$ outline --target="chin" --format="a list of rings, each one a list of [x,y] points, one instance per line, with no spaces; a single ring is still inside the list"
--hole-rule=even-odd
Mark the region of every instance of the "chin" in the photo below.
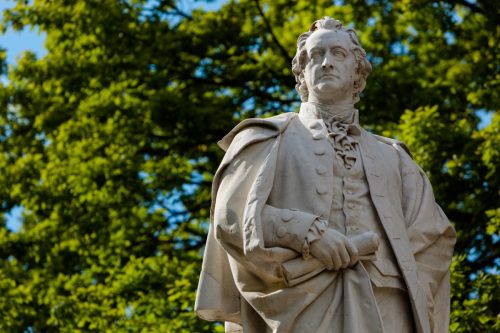
[[[316,93],[320,95],[325,94],[329,94],[327,95],[334,93],[342,88],[337,85],[332,83],[321,83],[315,87],[315,89]]]

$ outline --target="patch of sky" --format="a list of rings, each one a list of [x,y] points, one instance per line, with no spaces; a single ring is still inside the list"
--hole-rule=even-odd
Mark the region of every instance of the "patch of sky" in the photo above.
[[[16,31],[9,27],[6,32],[0,36],[0,47],[6,48],[7,56],[7,64],[14,64],[18,58],[23,52],[28,51],[35,53],[38,58],[40,58],[46,55],[48,51],[44,48],[44,44],[46,37],[46,33],[42,32],[31,26],[27,26],[22,31]],[[7,9],[12,9],[16,3],[3,1],[4,2],[0,2],[0,13],[3,13]],[[0,78],[3,83],[7,82],[7,78],[3,76]]]
[[[4,133],[0,135],[0,141],[3,141],[7,139],[13,132],[12,126],[10,124],[6,123],[2,125],[1,129],[3,132]]]
[[[149,212],[152,213],[158,210],[164,210],[164,217],[167,219],[170,229],[174,229],[177,224],[183,222],[189,218],[189,214],[186,209],[182,202],[182,197],[183,193],[178,189],[174,189],[167,193],[161,192],[157,195],[155,199],[155,203],[149,208]]]
[[[143,171],[139,171],[138,174],[139,179],[140,179],[146,183],[147,183],[151,182],[149,180],[149,174],[147,172]]]
[[[372,27],[376,24],[377,20],[378,19],[374,17],[370,17],[367,21],[367,25],[368,27]]]
[[[21,229],[22,225],[22,213],[24,209],[21,205],[15,205],[9,212],[5,214],[6,224],[7,229],[13,232],[17,232]]]
[[[36,54],[37,58],[43,58],[47,53],[44,44],[47,36],[45,32],[40,32],[36,27],[28,26],[20,31],[16,31],[9,27],[6,32],[0,36],[0,47],[6,48],[7,58],[7,64],[13,65],[22,53],[26,51],[30,51]],[[226,0],[216,0],[212,1],[178,1],[179,10],[189,14],[196,9],[200,9],[206,11],[212,11],[218,9],[228,1]],[[16,5],[16,1],[2,1],[0,4],[0,13],[7,9],[11,9]],[[158,1],[146,1],[145,9],[154,7],[153,6],[158,4]],[[1,74],[0,81],[5,84],[8,83],[7,76]]]
[[[266,3],[265,3],[262,8],[262,9],[264,13],[268,13],[269,9],[269,5]]]
[[[469,262],[473,262],[477,260],[480,256],[480,252],[478,252],[476,248],[472,248],[467,255],[467,259]]]
[[[244,101],[241,105],[241,111],[245,112],[249,112],[255,108],[255,98],[251,97]],[[238,118],[241,116],[240,112],[237,112],[233,115],[237,118]]]
[[[206,78],[207,76],[207,67],[210,67],[213,63],[213,59],[208,58],[204,58],[202,59],[201,59],[198,66],[195,70],[194,76],[197,78]]]
[[[175,7],[172,7],[172,10],[168,12],[157,13],[161,19],[163,19],[167,21],[174,26],[179,24],[183,20],[185,16],[191,15],[194,10],[201,10],[206,12],[218,10],[223,5],[229,1],[225,0],[213,0],[203,1],[181,0],[175,2]],[[144,14],[142,19],[146,19],[154,8],[159,6],[160,1],[156,0],[150,0],[145,2],[143,13]]]
[[[394,42],[390,47],[392,52],[396,54],[401,55],[408,54],[409,50],[409,48],[408,46],[403,44],[402,42],[398,41],[399,42]]]
[[[127,305],[125,309],[125,315],[127,318],[131,318],[133,314],[134,310],[133,312],[133,306],[129,305]]]
[[[495,275],[499,275],[500,273],[500,269],[498,268],[500,265],[500,259],[496,259],[495,261],[494,259],[495,266],[493,267],[489,267],[485,268],[486,273]]]
[[[477,115],[480,119],[478,126],[479,129],[483,129],[491,123],[494,112],[481,109],[476,112]]]
[[[231,94],[231,89],[227,88],[220,88],[214,91],[215,95],[215,96],[220,97],[226,96],[230,96]]]
[[[455,43],[456,39],[455,34],[450,31],[448,31],[443,34],[446,41],[448,45],[456,44]]]
[[[456,10],[454,12],[453,10],[452,17],[451,16],[453,23],[457,24],[461,24],[463,21],[463,13]]]
[[[378,66],[382,64],[383,62],[383,58],[381,57],[374,56],[373,54],[369,53],[367,53],[367,56],[368,60],[372,65],[373,66]]]
[[[417,36],[418,35],[418,31],[414,28],[416,27],[414,27],[410,25],[411,26],[408,26],[406,30],[409,34],[413,36]]]
[[[52,140],[48,139],[47,138],[45,133],[44,132],[40,132],[35,134],[35,139],[42,142],[44,147],[48,147],[52,142]]]

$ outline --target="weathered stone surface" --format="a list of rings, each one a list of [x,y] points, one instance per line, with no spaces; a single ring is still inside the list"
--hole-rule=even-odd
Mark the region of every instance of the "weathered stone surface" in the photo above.
[[[303,104],[298,114],[285,114],[265,119],[249,119],[238,125],[220,143],[226,154],[214,178],[211,222],[195,309],[202,319],[226,321],[226,332],[295,332],[360,332],[447,332],[449,316],[449,267],[455,241],[455,232],[434,199],[431,186],[425,174],[412,159],[403,143],[371,134],[360,127],[354,105],[365,86],[371,67],[354,31],[344,28],[337,20],[325,18],[314,23],[310,30],[299,37],[297,53],[292,65]]]

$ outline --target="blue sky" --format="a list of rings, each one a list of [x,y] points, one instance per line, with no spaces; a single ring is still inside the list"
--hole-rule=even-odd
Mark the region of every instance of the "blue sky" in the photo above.
[[[7,62],[10,64],[14,64],[16,59],[23,51],[29,50],[35,53],[38,57],[42,57],[47,53],[43,45],[46,35],[35,30],[28,29],[18,32],[9,29],[4,35],[0,35],[0,47],[7,49]],[[13,1],[2,1],[0,4],[0,11],[2,14],[5,9],[12,8],[15,4]]]

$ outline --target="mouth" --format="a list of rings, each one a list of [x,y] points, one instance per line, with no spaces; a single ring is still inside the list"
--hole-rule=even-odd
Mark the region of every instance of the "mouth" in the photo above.
[[[337,79],[337,76],[332,74],[326,74],[321,77],[323,80],[323,78],[332,79]]]

